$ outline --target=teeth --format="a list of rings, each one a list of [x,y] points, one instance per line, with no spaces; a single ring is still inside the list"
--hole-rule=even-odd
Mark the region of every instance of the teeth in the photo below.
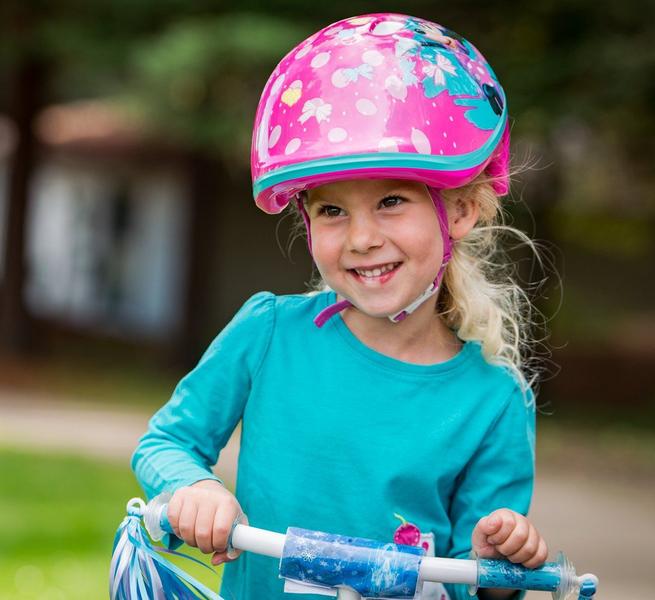
[[[370,270],[356,269],[355,270],[360,276],[367,277],[378,277],[387,272],[391,271],[395,267],[396,263],[390,263],[381,267]]]

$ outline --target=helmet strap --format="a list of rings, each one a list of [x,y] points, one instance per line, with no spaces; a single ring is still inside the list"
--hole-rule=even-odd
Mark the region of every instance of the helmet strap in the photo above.
[[[307,242],[310,255],[313,256],[312,249],[310,222],[309,216],[307,212],[302,198],[302,194],[298,193],[295,197],[297,207],[305,224],[307,237]]]
[[[428,191],[433,201],[437,214],[443,242],[443,252],[442,263],[438,273],[433,283],[417,299],[402,310],[395,314],[388,317],[394,323],[400,322],[417,309],[422,304],[438,292],[445,269],[452,256],[452,247],[453,243],[449,233],[447,212],[440,193],[436,188],[428,187]]]

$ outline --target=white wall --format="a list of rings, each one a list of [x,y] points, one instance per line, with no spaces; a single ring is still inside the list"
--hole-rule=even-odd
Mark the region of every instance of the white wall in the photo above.
[[[127,167],[113,168],[88,161],[69,161],[51,161],[40,168],[33,181],[28,219],[28,270],[26,295],[29,308],[37,314],[74,324],[133,337],[163,338],[180,326],[187,250],[188,205],[183,175],[170,170],[145,171]],[[128,207],[125,227],[118,236],[112,224],[117,199],[122,194]]]

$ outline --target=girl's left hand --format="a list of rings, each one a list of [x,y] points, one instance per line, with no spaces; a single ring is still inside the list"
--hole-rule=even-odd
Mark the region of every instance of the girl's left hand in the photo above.
[[[526,517],[509,509],[503,508],[495,511],[479,520],[472,534],[472,548],[481,558],[506,558],[515,563],[519,563],[529,568],[534,568],[543,564],[548,555],[548,549],[546,543],[537,530]]]

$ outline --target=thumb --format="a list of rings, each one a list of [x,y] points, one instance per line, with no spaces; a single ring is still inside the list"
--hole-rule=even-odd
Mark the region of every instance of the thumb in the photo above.
[[[498,531],[502,523],[501,519],[495,515],[490,515],[479,520],[473,531],[471,538],[471,544],[472,548],[479,556],[487,558],[494,558],[499,556],[494,546],[488,542],[488,537]]]
[[[224,557],[214,557],[218,559],[224,558],[223,562],[230,562],[237,559],[243,551],[232,546],[228,545],[224,554]],[[249,525],[249,521],[247,516],[242,510],[234,521],[232,525],[232,530],[228,539],[228,544],[232,544],[232,537],[234,533],[235,528],[240,524]]]
[[[482,548],[488,545],[487,539],[490,534],[491,536],[491,528],[488,522],[489,517],[483,517],[477,523],[472,533],[471,540],[473,549],[477,552]]]

